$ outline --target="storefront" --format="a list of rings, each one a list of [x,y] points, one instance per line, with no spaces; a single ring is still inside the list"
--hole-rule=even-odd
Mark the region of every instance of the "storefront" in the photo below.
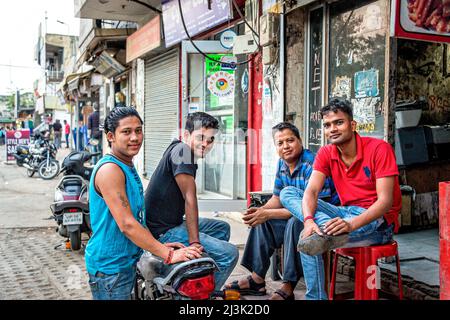
[[[448,74],[449,61],[448,44],[450,33],[434,30],[442,27],[439,21],[450,21],[443,14],[439,6],[431,7],[423,23],[431,23],[422,32],[427,36],[411,37],[406,33],[393,35],[394,29],[390,26],[402,16],[404,20],[414,15],[414,6],[402,1],[371,0],[367,1],[304,1],[303,6],[287,9],[287,69],[299,72],[288,72],[285,78],[286,96],[286,107],[285,118],[292,121],[301,128],[304,146],[315,152],[326,142],[322,134],[320,109],[331,97],[345,97],[353,103],[354,118],[358,124],[357,130],[363,136],[370,136],[386,140],[394,146],[400,173],[400,181],[404,188],[404,209],[401,216],[401,225],[404,230],[437,225],[438,182],[450,179],[449,155],[450,131],[446,129],[450,120],[449,90],[450,86]],[[409,26],[414,24],[408,20],[405,25]],[[421,30],[414,26],[414,31]],[[435,17],[434,29],[432,24]]]
[[[183,7],[183,14],[190,36],[196,36],[195,47],[185,36],[184,28],[176,16],[178,12],[177,1],[167,1],[162,5],[165,39],[165,46],[172,51],[158,57],[150,62],[146,62],[146,68],[153,68],[148,74],[150,78],[154,78],[155,87],[147,86],[147,71],[146,75],[146,102],[155,104],[156,108],[164,108],[166,112],[155,110],[149,114],[156,125],[156,129],[161,128],[162,132],[155,137],[155,132],[150,134],[150,141],[158,136],[159,140],[169,138],[165,144],[157,143],[157,150],[162,147],[160,154],[155,160],[154,166],[173,137],[173,131],[166,128],[176,128],[179,137],[181,135],[187,114],[198,111],[206,112],[217,118],[220,128],[214,147],[205,160],[199,161],[199,169],[197,175],[197,188],[200,200],[243,200],[239,208],[245,207],[247,179],[246,172],[247,163],[246,142],[246,135],[248,127],[248,100],[249,84],[248,63],[240,64],[236,62],[247,60],[247,55],[233,55],[233,49],[226,38],[244,34],[244,25],[232,18],[229,1],[224,1],[221,6],[213,2],[211,11],[207,10],[206,3],[186,3]],[[179,86],[176,92],[164,87],[175,84]],[[177,82],[171,80],[176,70],[179,77]],[[167,59],[174,59],[170,64],[164,61]],[[147,88],[152,91],[147,99]],[[172,103],[172,99],[178,99],[178,104]],[[159,122],[156,118],[159,113],[162,117]],[[209,21],[215,21],[215,25],[210,25]],[[176,121],[172,120],[172,115],[176,115]],[[171,12],[176,9],[175,16]],[[196,20],[196,24],[188,24]],[[157,95],[156,90],[162,93]],[[177,66],[179,70],[172,69]],[[224,26],[224,21],[229,24]],[[177,111],[173,106],[178,106]]]

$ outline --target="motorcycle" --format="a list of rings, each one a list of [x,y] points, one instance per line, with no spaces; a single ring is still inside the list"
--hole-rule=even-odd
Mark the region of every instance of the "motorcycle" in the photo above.
[[[72,151],[63,161],[61,171],[65,174],[59,182],[55,189],[54,203],[50,207],[54,218],[58,225],[56,230],[61,236],[69,239],[71,249],[75,251],[81,249],[81,234],[86,233],[90,237],[91,231],[88,197],[89,183],[93,168],[84,166],[92,157],[100,155],[100,153],[91,153],[88,151]]]
[[[239,291],[226,289],[222,291],[214,291],[215,285],[214,272],[218,270],[218,267],[214,260],[205,253],[203,253],[201,258],[170,265],[164,264],[161,258],[155,256],[146,250],[138,262],[137,267],[135,284],[132,294],[133,299],[138,300],[204,300],[220,298],[226,300],[238,300],[240,297]]]
[[[21,145],[17,146],[14,156],[16,160],[17,165],[25,167],[27,170],[27,175],[32,178],[36,171],[38,172],[40,177],[45,180],[53,179],[59,172],[60,167],[56,157],[57,150],[54,144],[48,141],[48,135],[43,134],[38,136],[29,146]]]

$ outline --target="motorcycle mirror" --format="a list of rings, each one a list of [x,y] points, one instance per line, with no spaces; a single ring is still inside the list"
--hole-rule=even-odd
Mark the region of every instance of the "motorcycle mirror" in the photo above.
[[[92,138],[89,140],[89,144],[93,146],[97,146],[99,144],[99,140],[97,139]]]

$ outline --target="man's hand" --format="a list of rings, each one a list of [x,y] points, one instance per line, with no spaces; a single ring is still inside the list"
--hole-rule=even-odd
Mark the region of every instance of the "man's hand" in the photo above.
[[[346,221],[341,218],[337,217],[337,218],[332,219],[326,223],[325,222],[324,228],[324,232],[329,235],[334,235],[332,236],[339,235],[345,233],[349,233],[353,231],[351,223],[348,221]]]
[[[196,243],[192,243],[190,246],[198,248],[201,252],[205,249],[204,248],[200,243],[194,242]]]
[[[252,227],[254,227],[265,222],[269,219],[267,212],[264,208],[249,208],[243,217],[244,223]]]
[[[165,243],[164,245],[167,247],[176,249],[180,249],[185,247],[182,243],[176,242],[174,243]]]
[[[304,228],[301,234],[301,239],[308,237],[314,233],[316,233],[320,235],[324,235],[323,234],[317,224],[312,220],[307,220],[304,224]]]
[[[179,262],[187,261],[198,258],[201,258],[201,252],[198,248],[191,246],[189,247],[185,247],[174,251],[173,254],[172,258],[171,263],[172,264]]]

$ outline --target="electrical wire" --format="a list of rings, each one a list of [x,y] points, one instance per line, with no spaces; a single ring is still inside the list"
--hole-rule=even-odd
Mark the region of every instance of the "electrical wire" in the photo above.
[[[254,59],[255,55],[252,55],[248,60],[240,62],[233,62],[229,63],[225,62],[212,58],[205,53],[200,49],[197,46],[194,42],[192,38],[189,34],[185,23],[184,16],[182,11],[181,0],[178,0],[179,9],[180,13],[181,20],[186,34],[189,40],[194,47],[201,55],[210,60],[217,63],[229,65],[233,66],[246,64]],[[239,10],[238,9],[238,13],[244,20],[244,21],[254,33],[255,34],[259,37],[254,30],[248,23],[243,16],[241,11]],[[238,8],[236,2],[235,4],[235,0],[232,0],[234,5]],[[258,43],[258,50],[260,49],[259,42]]]

